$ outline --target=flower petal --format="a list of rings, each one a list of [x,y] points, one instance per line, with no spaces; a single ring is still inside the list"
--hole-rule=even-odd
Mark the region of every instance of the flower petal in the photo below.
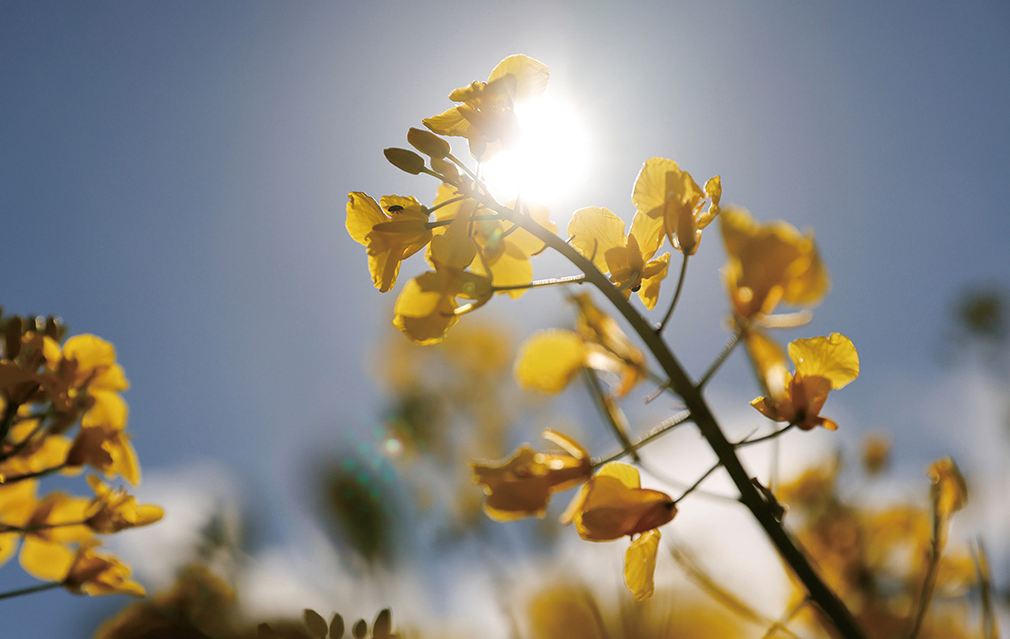
[[[625,554],[625,564],[624,573],[625,583],[637,601],[641,601],[652,596],[654,592],[654,575],[661,533],[654,529],[642,533],[636,540],[632,542]]]

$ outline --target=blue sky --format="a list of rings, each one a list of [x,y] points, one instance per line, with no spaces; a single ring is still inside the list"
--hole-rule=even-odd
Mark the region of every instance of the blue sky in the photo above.
[[[130,380],[131,429],[145,470],[158,472],[213,458],[236,473],[245,499],[280,515],[268,534],[282,540],[290,499],[301,491],[300,465],[311,450],[342,447],[367,437],[383,399],[362,368],[371,347],[384,337],[392,300],[370,287],[364,252],[343,230],[347,191],[433,195],[434,185],[390,168],[379,151],[404,142],[405,129],[448,107],[448,91],[481,78],[504,56],[520,51],[544,61],[553,71],[550,89],[572,101],[590,128],[587,171],[577,192],[561,194],[551,214],[560,225],[580,206],[606,206],[631,221],[630,187],[643,161],[652,156],[672,157],[700,180],[720,173],[726,201],[746,207],[756,215],[814,229],[835,284],[810,331],[846,333],[859,348],[864,372],[843,401],[858,431],[884,427],[918,463],[959,445],[956,434],[921,436],[920,413],[894,405],[896,387],[909,394],[897,401],[914,405],[924,387],[949,374],[936,364],[952,301],[966,285],[990,281],[1010,288],[1010,118],[1010,11],[1004,2],[938,3],[597,2],[295,3],[238,2],[112,3],[7,2],[0,6],[0,273],[0,301],[6,312],[62,315],[75,332],[93,332],[114,342]],[[693,267],[670,338],[689,367],[700,372],[724,339],[720,322],[726,308],[717,269],[723,258],[717,237],[710,235]],[[518,333],[558,319],[556,293],[523,297]],[[727,392],[750,380],[740,366],[721,377],[716,390]],[[86,606],[58,593],[37,601],[85,614]],[[43,636],[66,636],[67,621],[45,618]],[[511,312],[506,300],[494,300],[495,314]]]

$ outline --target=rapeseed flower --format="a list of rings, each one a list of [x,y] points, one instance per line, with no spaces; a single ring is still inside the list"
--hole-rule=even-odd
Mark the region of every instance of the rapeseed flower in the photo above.
[[[468,138],[471,156],[480,161],[486,161],[499,151],[514,145],[518,138],[518,124],[514,111],[515,104],[542,94],[549,78],[549,71],[543,63],[524,55],[514,55],[506,58],[496,65],[486,82],[476,81],[465,87],[455,89],[449,96],[451,100],[462,104],[435,116],[422,120],[423,124],[436,134]]]
[[[810,306],[818,303],[831,287],[827,271],[820,259],[812,233],[801,234],[792,226],[782,221],[758,224],[745,209],[725,209],[721,216],[721,231],[729,259],[724,272],[735,316],[745,322],[772,313],[780,302],[796,305]]]
[[[659,527],[671,521],[677,512],[676,504],[668,495],[660,491],[641,488],[638,470],[632,466],[617,462],[612,462],[603,466],[583,487],[581,492],[570,504],[563,517],[564,523],[573,523],[582,539],[595,542],[615,540],[625,536],[631,537],[632,541],[625,555],[625,583],[637,600],[649,598],[654,592],[654,574],[660,536]]]
[[[567,230],[572,246],[602,272],[610,274],[610,279],[628,298],[632,292],[637,292],[647,308],[653,309],[658,299],[660,283],[667,276],[669,261],[669,252],[655,260],[651,260],[662,241],[661,228],[651,224],[648,217],[641,213],[636,215],[631,232],[625,237],[625,222],[606,208],[588,207],[575,211]]]
[[[668,237],[672,245],[687,256],[694,254],[700,241],[702,230],[719,214],[722,191],[720,176],[716,176],[708,180],[702,190],[688,172],[681,170],[674,160],[656,157],[645,162],[636,180],[632,198],[639,214],[643,215],[641,237],[644,250],[654,252],[660,247],[664,237]]]
[[[788,350],[795,367],[795,373],[789,374],[784,366],[767,366],[765,371],[768,376],[765,383],[770,395],[756,398],[751,403],[757,410],[772,420],[794,424],[805,431],[820,425],[830,430],[836,430],[838,424],[820,414],[829,392],[843,387],[856,378],[859,373],[858,355],[851,341],[841,334],[833,333],[829,336],[795,340],[789,344]]]
[[[500,521],[514,520],[534,515],[540,517],[545,514],[548,501],[552,494],[571,488],[587,480],[592,473],[592,465],[588,452],[573,439],[551,430],[544,430],[544,438],[561,447],[562,452],[538,453],[525,443],[507,460],[495,464],[471,463],[474,482],[482,485],[488,496],[483,505],[485,513],[493,519]]]
[[[427,225],[429,213],[414,197],[382,196],[379,203],[362,192],[351,192],[346,207],[347,216],[346,227],[352,238],[367,248],[369,268],[374,286],[381,292],[387,292],[395,285],[401,262],[426,246],[433,236]]]

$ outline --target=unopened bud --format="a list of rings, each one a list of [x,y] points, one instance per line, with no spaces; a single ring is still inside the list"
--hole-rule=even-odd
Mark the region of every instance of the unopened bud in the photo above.
[[[442,176],[444,180],[450,183],[458,183],[460,176],[457,167],[452,163],[447,160],[438,158],[432,158],[431,163],[432,169],[437,173]]]
[[[419,174],[425,167],[425,162],[423,158],[417,154],[409,150],[398,148],[386,148],[383,152],[387,160],[396,167],[408,173],[415,175]]]
[[[423,130],[416,128],[409,128],[407,135],[407,140],[413,147],[434,159],[436,158],[441,159],[448,155],[451,151],[450,144],[442,138],[429,131]]]

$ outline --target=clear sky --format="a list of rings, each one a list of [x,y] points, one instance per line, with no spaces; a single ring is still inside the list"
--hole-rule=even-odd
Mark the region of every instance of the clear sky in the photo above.
[[[130,380],[131,428],[144,470],[155,474],[213,458],[237,476],[245,500],[284,519],[297,505],[303,460],[314,449],[338,448],[365,437],[383,400],[362,369],[369,350],[385,334],[394,292],[382,297],[368,281],[365,253],[343,229],[347,191],[433,195],[435,185],[390,168],[379,151],[404,142],[405,129],[448,107],[448,91],[485,76],[500,58],[521,52],[544,61],[553,73],[548,91],[572,104],[588,127],[586,169],[577,189],[557,196],[551,215],[563,227],[576,207],[606,206],[631,222],[631,185],[644,159],[673,157],[699,180],[721,174],[725,201],[749,208],[759,219],[781,218],[814,231],[835,283],[811,331],[846,333],[859,348],[864,372],[841,403],[853,420],[852,432],[885,427],[915,463],[965,445],[957,427],[923,426],[924,407],[946,409],[962,400],[935,397],[935,388],[959,389],[937,362],[952,302],[966,285],[990,281],[1010,288],[1010,8],[1000,0],[961,3],[633,2],[220,2],[3,2],[0,7],[0,303],[8,313],[61,314],[74,332],[93,332],[113,342]],[[699,372],[721,343],[726,305],[716,270],[724,257],[714,234],[704,240],[670,338],[689,367]],[[7,607],[6,619],[35,605],[68,609],[68,616],[29,620],[40,636],[62,636],[87,606],[58,593]],[[544,293],[539,303],[525,296],[520,332],[558,319],[556,293]],[[749,381],[743,370],[720,379],[718,393]],[[284,524],[275,522],[268,535],[284,539]],[[495,313],[510,313],[506,300],[494,300]]]

